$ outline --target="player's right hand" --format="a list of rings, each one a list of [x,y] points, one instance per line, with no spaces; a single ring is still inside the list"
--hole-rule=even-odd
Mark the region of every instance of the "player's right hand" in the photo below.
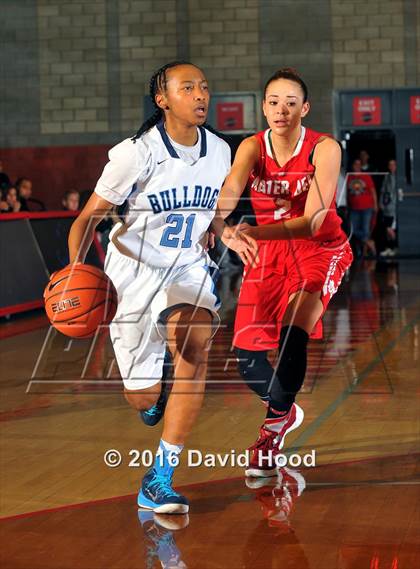
[[[246,265],[253,266],[259,262],[258,249],[258,245],[256,240],[250,236],[242,232],[238,226],[234,226],[232,227],[226,226],[221,237],[222,242],[228,247],[237,253],[241,260]]]

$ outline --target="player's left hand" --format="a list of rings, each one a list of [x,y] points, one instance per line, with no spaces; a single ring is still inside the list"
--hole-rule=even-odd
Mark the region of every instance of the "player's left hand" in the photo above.
[[[240,229],[240,225],[236,226],[230,227],[225,227],[221,238],[223,243],[228,247],[237,253],[243,263],[252,266],[259,262],[258,249],[258,245],[255,239],[244,232]],[[241,224],[246,226],[249,224]]]
[[[255,228],[247,223],[241,223],[236,226],[236,229],[242,233],[255,240],[254,231],[253,231]]]
[[[207,231],[206,236],[207,240],[204,245],[204,250],[207,251],[214,248],[215,246],[215,233],[211,231]]]

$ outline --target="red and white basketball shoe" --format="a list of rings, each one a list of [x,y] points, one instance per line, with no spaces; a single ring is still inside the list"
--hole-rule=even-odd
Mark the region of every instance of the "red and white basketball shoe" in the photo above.
[[[294,403],[289,412],[280,422],[276,419],[276,431],[269,429],[270,421],[266,422],[261,426],[259,436],[257,440],[248,450],[250,454],[250,458],[248,467],[244,474],[249,477],[270,477],[276,475],[278,469],[276,459],[284,445],[286,435],[293,430],[299,427],[303,421],[304,415],[303,409]]]

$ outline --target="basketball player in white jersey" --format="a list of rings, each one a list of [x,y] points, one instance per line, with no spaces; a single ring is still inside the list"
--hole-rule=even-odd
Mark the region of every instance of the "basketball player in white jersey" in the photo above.
[[[138,498],[139,506],[161,513],[186,513],[189,508],[187,499],[172,489],[173,472],[186,439],[198,415],[203,400],[208,348],[218,322],[217,313],[219,302],[212,277],[217,267],[209,258],[204,247],[221,186],[230,168],[230,150],[228,145],[204,125],[208,110],[209,92],[205,76],[199,68],[183,62],[173,62],[162,67],[150,79],[150,94],[157,111],[139,130],[133,138],[125,140],[110,150],[109,159],[90,199],[72,227],[69,238],[70,262],[82,262],[90,245],[95,227],[107,210],[128,200],[128,211],[123,224],[117,224],[111,232],[105,267],[118,292],[118,310],[109,330],[125,390],[125,396],[130,405],[140,411],[145,424],[155,425],[164,414],[164,429],[154,465],[145,475]],[[167,343],[172,354],[174,365],[174,380],[171,393],[168,398],[162,378]],[[252,239],[232,237],[231,245],[240,254],[253,248],[255,243]]]

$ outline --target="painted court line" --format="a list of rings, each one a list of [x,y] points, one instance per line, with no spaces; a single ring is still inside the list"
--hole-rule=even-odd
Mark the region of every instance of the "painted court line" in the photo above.
[[[299,437],[294,441],[294,447],[288,450],[287,454],[296,452],[338,408],[353,392],[349,389],[346,389],[315,419],[311,423]],[[2,517],[0,521],[4,521],[28,517],[45,513],[51,513],[63,510],[87,507],[91,505],[121,500],[131,499],[137,495],[135,493],[125,495],[66,505]],[[381,354],[375,357],[361,372],[359,384],[365,380],[376,366],[383,361],[383,359],[405,336],[419,319],[418,315],[404,326],[396,338],[388,343],[386,347],[382,350]],[[243,476],[223,479],[213,480],[180,486],[179,488],[189,488],[211,484],[220,483],[225,483],[232,481],[243,480]],[[370,460],[379,460],[384,457],[371,457],[367,459],[359,459],[351,461],[332,463],[323,466],[335,466],[339,464],[350,464],[356,462],[364,462]],[[377,482],[383,484],[385,482]]]

